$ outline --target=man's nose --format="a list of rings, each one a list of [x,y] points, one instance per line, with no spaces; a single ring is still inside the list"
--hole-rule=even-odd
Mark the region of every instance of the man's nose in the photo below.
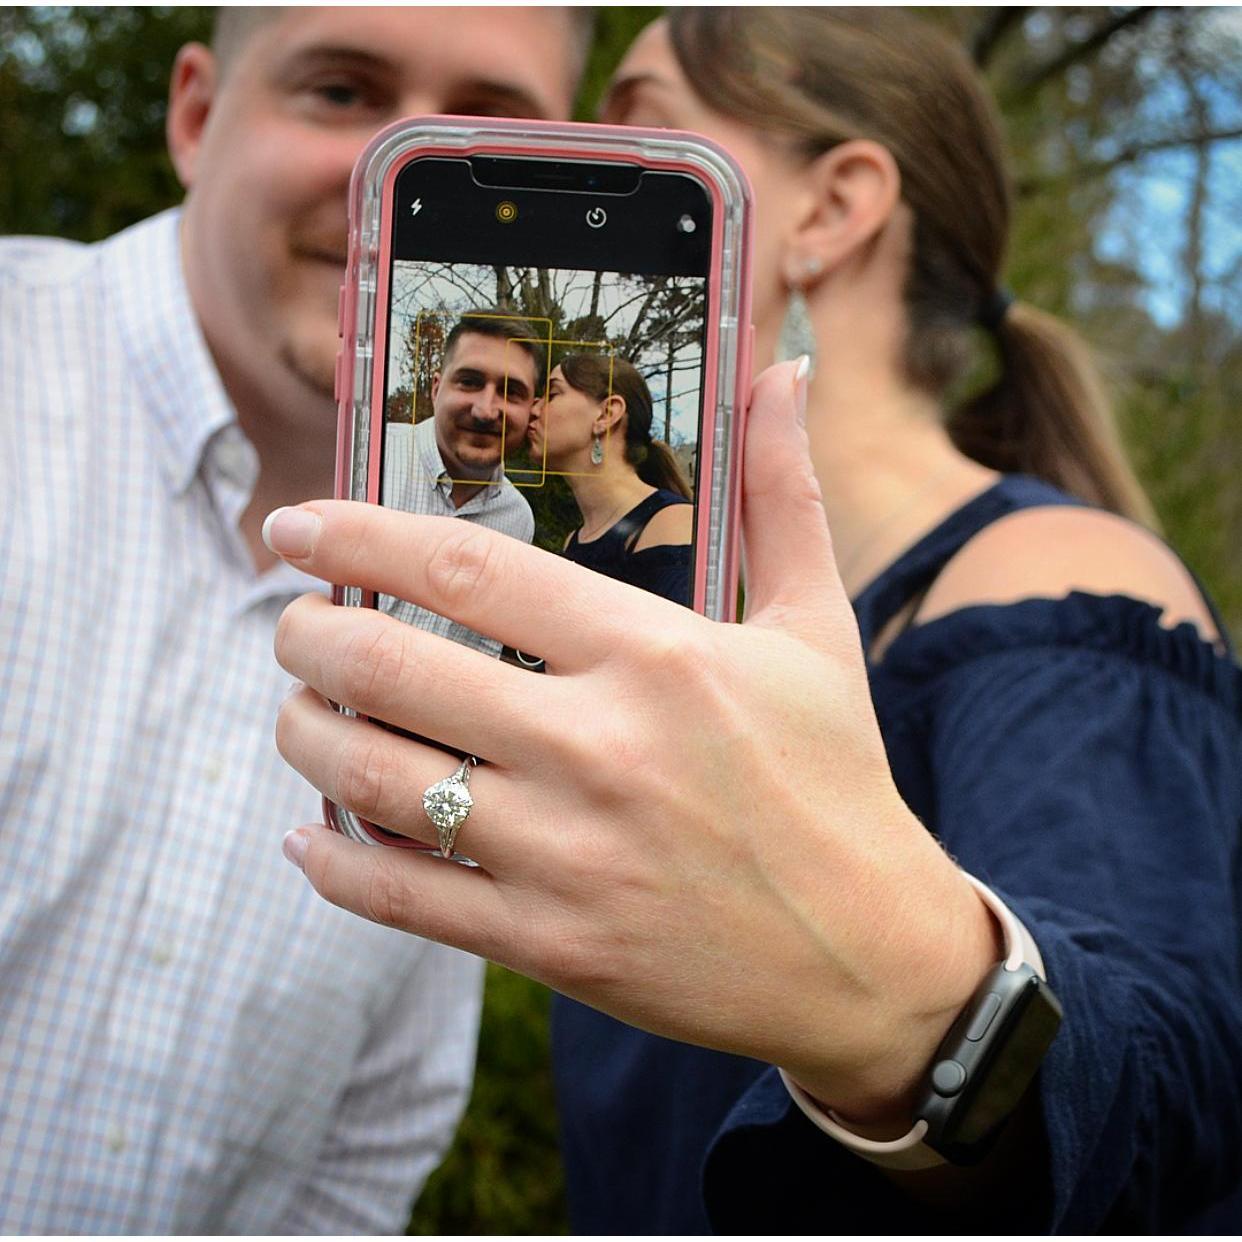
[[[495,421],[503,416],[504,409],[503,386],[490,382],[480,389],[476,398],[474,411],[477,418]]]

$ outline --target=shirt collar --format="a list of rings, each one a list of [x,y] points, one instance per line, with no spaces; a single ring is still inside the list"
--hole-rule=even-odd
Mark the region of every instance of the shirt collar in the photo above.
[[[175,208],[132,227],[103,244],[108,296],[135,386],[153,423],[157,451],[170,491],[183,493],[197,474],[210,441],[224,428],[236,424],[236,416],[214,364],[192,306],[182,270],[180,240],[181,211]]]

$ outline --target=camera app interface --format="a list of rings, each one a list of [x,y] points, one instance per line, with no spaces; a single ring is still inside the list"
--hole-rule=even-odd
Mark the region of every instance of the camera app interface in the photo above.
[[[609,219],[641,207],[632,197],[560,195],[504,194],[474,187],[470,201],[488,200],[494,250],[481,261],[409,256],[411,236],[435,250],[435,232],[425,226],[422,237],[404,221],[391,270],[380,503],[409,512],[449,516],[483,525],[641,589],[689,606],[693,594],[707,280],[687,268],[705,267],[705,246],[692,234],[711,223],[679,201],[666,204],[664,249],[684,247],[677,262],[630,250],[638,266],[681,267],[680,271],[607,270],[598,266],[546,266],[502,259],[500,254],[549,249],[553,209],[576,231],[567,249],[572,259],[598,259],[608,243]],[[542,669],[540,654],[503,649],[497,640],[401,599],[381,595],[377,605],[392,616],[523,666]],[[614,236],[619,247],[647,246],[632,224]],[[418,194],[419,206],[410,219],[424,215],[430,194]]]

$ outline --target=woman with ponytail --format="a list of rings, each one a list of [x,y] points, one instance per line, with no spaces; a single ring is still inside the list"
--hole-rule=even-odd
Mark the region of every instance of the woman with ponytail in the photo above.
[[[1070,331],[1004,287],[1010,196],[995,111],[963,54],[908,12],[879,9],[683,8],[642,34],[619,71],[605,119],[706,132],[734,152],[755,187],[755,358],[772,360],[792,301],[804,302],[816,362],[770,368],[754,387],[742,480],[747,619],[726,627],[484,530],[461,535],[406,515],[320,504],[273,542],[294,564],[326,578],[391,590],[514,643],[538,643],[551,675],[534,679],[421,636],[344,626],[320,600],[294,605],[281,627],[281,662],[325,697],[443,742],[443,750],[336,717],[309,691],[285,702],[282,751],[327,793],[396,832],[434,842],[417,797],[457,763],[449,748],[481,757],[460,842],[478,869],[441,867],[411,851],[370,851],[311,828],[291,835],[290,852],[322,894],[356,911],[492,957],[556,987],[553,1044],[572,1224],[587,1233],[1236,1233],[1242,1218],[1242,681],[1222,626],[1190,574],[1157,536],[1082,348]],[[1045,979],[1065,1015],[1050,1044],[1052,1002],[1002,1017],[1003,960]],[[954,397],[976,360],[995,383],[963,401]]]
[[[647,384],[634,366],[622,358],[595,352],[567,355],[550,375],[546,399],[535,404],[529,429],[530,446],[535,460],[565,479],[582,514],[582,526],[568,535],[562,554],[610,577],[689,605],[691,539],[694,531],[689,483],[668,446],[651,438],[653,403]]]
[[[1011,1232],[1209,1229],[1214,1221],[1242,1224],[1238,1147],[1242,1140],[1242,1025],[1236,885],[1242,782],[1239,672],[1223,657],[1225,630],[1189,573],[1154,534],[1155,515],[1127,462],[1087,349],[1069,327],[1011,294],[1003,279],[1012,202],[996,112],[967,58],[923,22],[897,10],[685,7],[645,32],[618,71],[604,119],[705,132],[730,149],[750,173],[756,203],[755,356],[771,359],[792,298],[802,299],[815,344],[805,423],[838,566],[859,622],[879,722],[902,797],[962,867],[1002,890],[1038,943],[1066,1020],[1020,1116],[982,1175],[883,1172],[814,1129],[827,1112],[761,1064],[643,1033],[563,996],[554,1005],[554,1046],[572,1218],[578,1231],[693,1232]],[[996,378],[956,406],[949,398],[982,355]]]

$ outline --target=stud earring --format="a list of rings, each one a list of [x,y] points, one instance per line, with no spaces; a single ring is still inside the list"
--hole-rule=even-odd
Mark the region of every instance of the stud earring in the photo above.
[[[823,271],[823,261],[814,255],[805,259],[802,265],[802,269],[804,277],[808,283]]]

